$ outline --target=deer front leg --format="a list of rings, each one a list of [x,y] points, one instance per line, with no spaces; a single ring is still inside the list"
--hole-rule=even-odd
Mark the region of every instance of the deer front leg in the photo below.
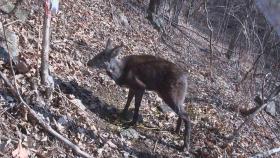
[[[122,112],[124,114],[126,114],[130,105],[130,104],[132,100],[135,95],[135,91],[131,89],[129,89],[129,91],[126,104]]]
[[[137,122],[139,114],[139,109],[141,105],[141,101],[144,93],[144,90],[137,90],[135,93],[135,107],[134,112],[133,119],[130,124],[131,125],[135,125]]]
[[[134,90],[130,89],[129,90],[129,91],[126,104],[123,110],[122,111],[121,115],[124,117],[127,115],[128,109],[133,98],[135,94]]]

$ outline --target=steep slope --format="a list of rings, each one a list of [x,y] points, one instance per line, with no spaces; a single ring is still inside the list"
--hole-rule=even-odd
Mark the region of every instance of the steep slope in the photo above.
[[[246,106],[252,104],[251,100],[242,92],[237,92],[235,88],[235,80],[233,63],[214,53],[213,68],[213,79],[209,74],[209,60],[210,54],[207,50],[208,46],[205,35],[190,25],[175,29],[167,30],[165,34],[159,32],[153,28],[145,16],[146,1],[133,3],[126,1],[76,0],[64,0],[58,15],[53,17],[52,30],[51,53],[50,57],[51,71],[55,77],[57,88],[50,106],[32,107],[45,116],[47,121],[66,137],[77,144],[84,150],[96,157],[126,157],[130,155],[140,157],[185,157],[186,153],[178,151],[175,147],[182,144],[182,135],[177,135],[172,133],[177,117],[174,113],[168,110],[163,113],[158,110],[161,103],[155,93],[147,92],[142,103],[140,125],[126,130],[122,125],[123,121],[118,114],[125,104],[127,91],[114,84],[102,69],[87,67],[87,61],[103,50],[106,40],[111,37],[115,44],[124,42],[125,47],[120,56],[135,54],[150,54],[163,57],[181,66],[189,72],[189,97],[199,99],[187,103],[193,124],[191,153],[198,157],[220,157],[224,155],[246,157],[260,151],[280,145],[264,121],[272,122],[271,118],[263,115],[257,117],[250,126],[246,127],[239,140],[225,147],[223,137],[231,133],[244,120],[235,111],[231,111],[231,106],[242,104]],[[11,104],[15,104],[15,100],[8,100],[6,92],[2,91],[1,96],[1,122],[0,139],[4,141],[11,140],[15,141],[19,136],[14,130],[22,131],[27,145],[33,155],[45,157],[49,156],[58,157],[78,157],[69,148],[44,131],[36,124],[32,124],[24,119],[17,111],[15,115],[13,110],[6,112],[5,107]],[[29,78],[36,75],[35,73],[40,55],[37,46],[40,41],[38,39],[42,21],[43,8],[32,1],[26,1],[24,5],[28,10],[31,5],[32,11],[26,22],[22,23],[11,24],[9,28],[17,33],[22,41],[20,47],[24,59],[28,61],[32,69],[28,74],[16,76],[20,79],[20,86],[24,87],[24,93],[27,97],[31,84]],[[128,20],[129,26],[124,26],[113,19],[121,12]],[[11,143],[5,150],[0,150],[5,155],[10,155],[11,151],[15,149],[15,143]],[[10,123],[16,121],[16,126]],[[8,21],[14,21],[11,17]],[[219,51],[220,47],[214,50]],[[8,73],[8,69],[4,69]]]

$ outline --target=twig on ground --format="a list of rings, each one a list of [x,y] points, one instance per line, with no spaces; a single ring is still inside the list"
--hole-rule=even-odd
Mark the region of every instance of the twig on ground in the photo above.
[[[23,103],[24,106],[32,116],[33,117],[35,118],[42,127],[57,138],[61,141],[65,143],[65,144],[69,146],[78,154],[83,156],[87,158],[88,158],[92,157],[87,153],[81,150],[80,147],[74,144],[53,129],[47,124],[46,124],[40,116],[32,109],[30,107],[22,98],[21,96],[17,96],[18,100]],[[14,87],[12,85],[6,78],[2,73],[1,71],[0,73],[0,77],[2,78],[12,91],[15,91]]]
[[[10,109],[10,107],[8,108],[3,109],[0,113],[0,116],[4,113],[9,109]]]
[[[155,143],[153,150],[153,152],[155,152],[157,147],[158,141],[158,139]]]
[[[279,147],[266,151],[259,153],[249,158],[258,158],[269,157],[273,154],[280,152],[280,147]]]
[[[268,102],[273,98],[277,96],[280,92],[280,85],[276,87],[267,98],[266,100],[263,100],[258,97],[255,100],[256,103],[258,108],[249,116],[247,118],[233,133],[230,137],[226,138],[230,141],[228,143],[232,142],[239,134],[241,130],[242,130],[244,126],[250,122],[252,122],[252,119],[262,110],[266,107]]]
[[[4,23],[4,27],[6,27],[13,24],[17,22],[20,22],[22,20],[16,20],[9,23],[5,24]]]

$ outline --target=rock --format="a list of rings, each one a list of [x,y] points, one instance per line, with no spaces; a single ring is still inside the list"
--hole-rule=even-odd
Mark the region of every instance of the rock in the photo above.
[[[18,58],[19,54],[18,45],[19,42],[18,37],[15,32],[9,31],[10,30],[5,30],[7,40],[8,48],[10,49],[7,49],[6,45],[7,44],[2,44],[2,46],[5,50],[8,50],[9,53],[7,54],[11,53],[12,55],[13,60],[16,65],[18,62]],[[4,33],[2,27],[2,23],[0,23],[0,37],[4,37]]]
[[[0,10],[5,11],[3,12],[8,13],[12,11],[15,6],[11,1],[5,0],[0,0]],[[19,20],[24,22],[27,19],[29,12],[28,10],[22,9],[17,8],[15,11],[15,15]]]
[[[18,9],[17,9],[15,13],[15,15],[19,20],[23,22],[26,21],[27,18],[29,14],[29,11],[28,10]]]
[[[1,0],[0,3],[0,10],[1,10],[7,13],[11,12],[15,6],[14,5],[14,4],[7,0]]]
[[[129,28],[130,28],[130,26],[126,16],[124,14],[120,9],[115,9],[115,11],[113,13],[113,17],[114,21],[122,27]]]
[[[121,131],[120,135],[129,139],[139,139],[140,135],[135,129],[129,128],[127,129],[125,129]]]
[[[4,62],[2,63],[4,64],[8,64],[9,62],[9,55],[5,48],[4,48],[0,46],[0,61]]]
[[[265,110],[269,115],[276,116],[276,108],[275,101],[270,101],[272,102],[267,103],[267,105],[265,109]]]

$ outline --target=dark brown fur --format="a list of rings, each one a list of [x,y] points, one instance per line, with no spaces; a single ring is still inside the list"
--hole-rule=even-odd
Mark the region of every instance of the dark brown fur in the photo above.
[[[107,56],[111,56],[110,62],[104,61],[106,66],[106,72],[119,86],[123,86],[129,88],[129,92],[127,101],[124,109],[123,110],[123,114],[126,115],[131,102],[135,95],[135,106],[133,119],[130,124],[132,125],[136,124],[138,117],[139,109],[143,95],[145,90],[149,90],[154,91],[167,103],[169,107],[173,109],[175,113],[177,113],[179,117],[177,123],[176,132],[179,132],[182,120],[183,120],[185,124],[184,137],[184,147],[189,148],[191,127],[191,123],[188,115],[185,110],[184,102],[187,90],[187,77],[184,71],[179,68],[173,63],[161,58],[150,55],[135,55],[127,56],[119,60],[115,58],[120,52],[121,46],[114,47],[113,49],[107,41],[107,45],[105,51],[106,52],[111,53]]]

